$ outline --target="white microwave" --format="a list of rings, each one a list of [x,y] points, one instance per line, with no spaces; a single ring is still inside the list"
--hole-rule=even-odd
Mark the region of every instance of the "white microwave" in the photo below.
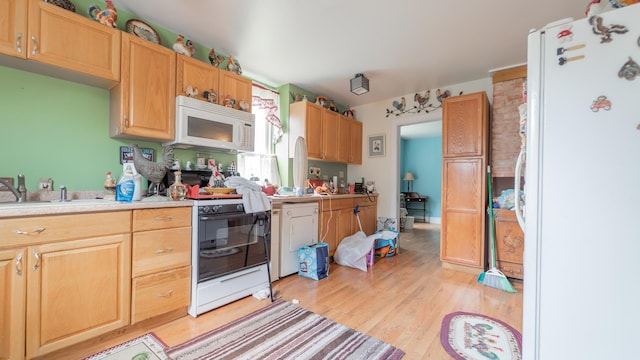
[[[176,96],[176,117],[175,140],[166,144],[182,149],[196,149],[220,151],[232,153],[254,151],[255,121],[255,116],[252,114],[184,96]]]

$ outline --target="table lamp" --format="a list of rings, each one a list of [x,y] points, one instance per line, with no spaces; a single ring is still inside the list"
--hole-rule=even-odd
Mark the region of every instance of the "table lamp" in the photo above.
[[[411,192],[411,185],[415,178],[412,172],[408,172],[404,175],[403,180],[407,181],[407,192]]]

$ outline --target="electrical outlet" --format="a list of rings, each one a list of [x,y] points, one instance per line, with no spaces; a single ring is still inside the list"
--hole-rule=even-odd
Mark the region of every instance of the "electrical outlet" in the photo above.
[[[309,167],[309,173],[310,177],[319,178],[320,178],[321,170],[319,167]]]

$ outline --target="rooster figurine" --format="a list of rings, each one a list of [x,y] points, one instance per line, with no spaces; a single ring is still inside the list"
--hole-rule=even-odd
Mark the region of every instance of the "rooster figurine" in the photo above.
[[[174,48],[172,49],[178,53],[191,57],[192,53],[190,48],[182,42],[184,41],[184,35],[178,35],[178,36],[172,47]]]
[[[242,70],[238,61],[236,60],[230,55],[228,60],[227,69],[228,71],[233,72],[239,75],[243,74],[242,73]]]
[[[198,87],[193,87],[190,85],[188,85],[185,90],[186,95],[192,98],[196,98],[198,96],[199,92],[199,91]]]
[[[160,164],[149,160],[144,157],[137,144],[131,144],[130,147],[133,153],[133,162],[136,169],[140,174],[153,183],[153,184],[150,188],[150,193],[155,192],[155,195],[159,195],[159,188],[167,170],[172,167],[174,159],[174,154],[173,147],[169,146],[163,146],[163,160]],[[151,191],[155,188],[155,191]]]
[[[443,100],[451,96],[449,89],[442,92],[440,89],[437,89],[436,92],[436,96],[438,100],[438,101],[442,103]]]
[[[192,56],[193,55],[196,53],[196,49],[194,44],[192,40],[186,40],[185,45],[190,51]]]
[[[406,101],[405,97],[401,97],[401,101],[399,102],[394,100],[392,103],[393,107],[397,109],[397,110],[401,112],[404,111],[406,105]]]
[[[214,48],[211,48],[211,50],[208,55],[208,58],[211,64],[215,67],[219,67],[221,63],[224,59],[224,57],[216,54]]]
[[[414,96],[414,101],[416,101],[421,109],[426,107],[430,97],[430,90],[427,90],[424,95],[424,96],[418,93],[417,92]]]
[[[117,19],[117,12],[113,4],[112,0],[105,0],[106,8],[103,10],[95,4],[90,5],[88,9],[88,13],[90,17],[102,24],[109,26],[113,28],[118,28],[116,23]]]

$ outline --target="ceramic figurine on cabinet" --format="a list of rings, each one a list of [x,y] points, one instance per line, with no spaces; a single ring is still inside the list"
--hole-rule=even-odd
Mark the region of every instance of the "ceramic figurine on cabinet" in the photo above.
[[[185,41],[185,45],[190,51],[192,56],[196,53],[196,49],[194,44],[193,41],[189,40],[187,40]]]
[[[210,90],[206,90],[203,92],[203,96],[206,101],[216,104],[217,102],[217,94],[212,90],[214,89],[208,89]]]
[[[198,96],[199,92],[199,91],[198,87],[193,87],[190,85],[188,85],[185,90],[186,95],[192,98],[196,98]]]
[[[231,97],[230,95],[226,95],[223,101],[223,106],[231,108],[235,108],[234,107],[236,103],[236,100],[232,98]]]
[[[116,23],[117,19],[117,12],[113,4],[112,0],[105,0],[106,8],[103,10],[95,4],[90,5],[88,9],[88,13],[91,18],[105,25],[109,26],[113,28],[118,28]]]
[[[355,118],[355,110],[350,109],[343,111],[343,115],[347,117],[348,118]]]
[[[330,100],[329,104],[328,109],[335,112],[339,112],[335,104],[334,100]]]
[[[324,108],[327,102],[327,97],[323,96],[318,96],[316,99],[315,104],[319,105]]]
[[[211,48],[211,50],[208,55],[208,58],[212,66],[217,67],[219,67],[221,63],[224,59],[224,57],[220,55],[216,55],[214,48]]]
[[[228,59],[228,62],[226,70],[236,73],[237,75],[241,75],[242,74],[242,70],[238,61],[236,60],[230,55]]]
[[[183,43],[184,39],[184,35],[178,35],[178,36],[172,47],[174,48],[172,49],[178,53],[191,57],[192,53],[188,46]]]
[[[240,100],[239,102],[239,106],[240,110],[247,112],[249,111],[250,105],[250,104],[243,100]]]

